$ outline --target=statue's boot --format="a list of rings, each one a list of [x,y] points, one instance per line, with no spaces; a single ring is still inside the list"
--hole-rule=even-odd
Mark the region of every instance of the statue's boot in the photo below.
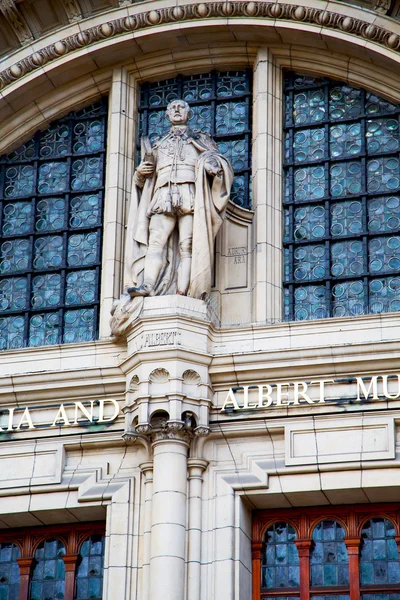
[[[149,295],[151,290],[144,284],[140,285],[142,286],[135,287],[131,287],[127,289],[127,292],[131,297],[132,298],[140,296],[147,296]]]

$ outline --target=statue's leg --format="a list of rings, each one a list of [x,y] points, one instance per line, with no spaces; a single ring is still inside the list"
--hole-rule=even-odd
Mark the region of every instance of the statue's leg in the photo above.
[[[179,222],[179,239],[180,259],[180,263],[178,271],[178,294],[185,295],[187,294],[190,282],[190,278],[192,257],[193,220],[193,214],[188,214],[180,217]]]
[[[126,291],[132,296],[145,296],[150,295],[154,288],[158,279],[162,267],[163,257],[163,252],[169,237],[175,228],[176,218],[163,214],[155,214],[151,216],[149,228],[149,243],[144,265],[144,280],[142,285],[137,288],[130,288]]]

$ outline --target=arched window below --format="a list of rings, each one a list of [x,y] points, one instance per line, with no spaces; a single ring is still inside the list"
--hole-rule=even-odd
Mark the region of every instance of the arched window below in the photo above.
[[[310,555],[310,583],[313,600],[321,600],[326,597],[319,594],[314,595],[313,591],[317,589],[324,588],[331,593],[335,591],[340,591],[344,592],[348,590],[349,584],[348,552],[344,542],[345,532],[343,528],[337,521],[331,520],[325,520],[319,522],[313,530],[312,537],[312,543]],[[349,596],[345,594],[340,596],[340,600],[348,600]],[[327,599],[332,596],[326,596]]]
[[[101,600],[102,596],[103,573],[104,563],[104,544],[105,538],[101,535],[92,535],[82,543],[80,550],[76,575],[76,583],[74,600]]]
[[[17,560],[20,556],[20,550],[18,546],[10,542],[4,542],[0,544],[0,600],[18,600],[19,587],[20,583],[20,570]]]
[[[396,532],[393,523],[387,519],[376,517],[366,522],[362,529],[361,535],[360,558],[360,587],[362,600],[400,600],[400,573],[399,552],[395,538]]]
[[[295,543],[296,535],[295,531],[292,525],[284,522],[277,522],[270,526],[265,533],[262,566],[262,579],[263,597],[274,598],[274,593],[278,592],[281,594],[283,590],[287,589],[293,592],[296,588],[299,589],[300,583],[299,560],[297,548]]]
[[[34,563],[31,580],[29,600],[64,600],[65,584],[65,564],[62,557],[66,552],[64,545],[61,541],[55,538],[51,538],[42,542],[37,548],[34,555]]]

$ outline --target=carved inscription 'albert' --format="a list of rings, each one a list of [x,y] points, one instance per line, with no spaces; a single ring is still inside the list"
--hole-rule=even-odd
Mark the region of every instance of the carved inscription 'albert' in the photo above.
[[[172,330],[158,333],[151,333],[143,335],[143,347],[161,346],[168,345],[172,345],[179,344],[178,337],[181,333],[176,331]]]

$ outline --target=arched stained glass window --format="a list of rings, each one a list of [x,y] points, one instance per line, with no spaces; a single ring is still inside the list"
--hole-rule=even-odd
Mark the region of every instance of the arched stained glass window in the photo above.
[[[168,103],[177,98],[182,98],[190,104],[191,110],[189,125],[193,130],[197,130],[211,134],[218,144],[220,152],[230,160],[235,174],[231,196],[233,202],[246,208],[251,207],[251,187],[250,180],[251,158],[251,71],[214,72],[205,74],[179,77],[143,85],[140,94],[139,123],[139,136],[148,135],[152,141],[168,132],[170,124],[164,113]]]
[[[344,542],[345,532],[342,526],[337,522],[333,520],[325,520],[318,523],[313,530],[312,537],[312,543],[310,555],[310,581],[311,589],[315,587],[322,587],[329,588],[331,591],[338,587],[349,587],[348,551]],[[322,599],[326,597],[318,594],[311,596],[315,599]],[[339,600],[349,600],[349,595],[341,595]]]
[[[101,600],[102,596],[103,573],[104,563],[104,544],[105,540],[104,536],[98,535],[93,535],[84,541],[80,548],[78,564],[76,576],[76,586],[74,600],[93,600],[91,599]]]
[[[102,231],[102,211],[104,188],[104,161],[107,107],[105,102],[100,102],[59,120],[7,156],[1,156],[0,164],[0,350],[69,342],[81,342],[95,339],[97,332]]]
[[[400,106],[396,106],[372,93],[333,81],[288,73],[285,80],[284,244],[284,307],[285,321],[384,313],[400,310],[400,131],[399,124]]]
[[[10,542],[4,542],[0,544],[0,600],[18,600],[19,587],[20,581],[20,569],[17,560],[20,556],[20,551],[17,545]]]
[[[377,517],[366,522],[362,529],[361,535],[360,558],[360,585],[362,593],[362,600],[400,600],[400,568],[398,547],[395,538],[396,532],[394,526],[390,520]],[[391,590],[387,590],[382,594],[380,588],[390,586]]]
[[[65,548],[61,541],[57,539],[47,539],[39,545],[34,554],[34,565],[31,579],[29,600],[64,600],[65,584],[65,565],[62,556],[66,553]]]
[[[266,531],[264,540],[265,544],[263,552],[262,567],[262,587],[265,592],[270,592],[264,597],[274,598],[274,592],[281,592],[286,588],[292,592],[295,588],[299,588],[300,584],[300,575],[298,551],[295,543],[296,535],[294,528],[290,524],[283,522],[278,522],[270,526]]]

